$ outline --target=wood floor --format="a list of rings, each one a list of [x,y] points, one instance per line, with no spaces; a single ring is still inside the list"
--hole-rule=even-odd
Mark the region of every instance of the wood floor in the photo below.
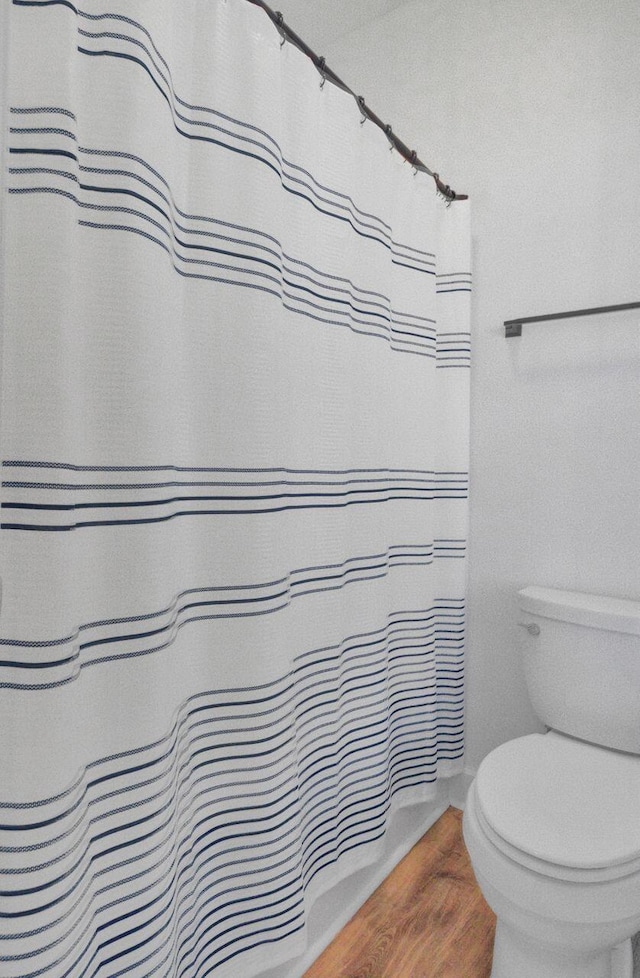
[[[475,882],[461,835],[462,812],[450,807],[400,863],[305,974],[303,978],[489,978],[490,974],[495,917],[485,902]]]

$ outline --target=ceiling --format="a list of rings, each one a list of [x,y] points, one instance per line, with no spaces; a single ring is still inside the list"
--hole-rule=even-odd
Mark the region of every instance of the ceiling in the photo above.
[[[363,26],[368,22],[386,15],[410,0],[277,0],[273,2],[269,5],[282,11],[286,22],[318,55],[322,55],[326,47],[339,38]]]

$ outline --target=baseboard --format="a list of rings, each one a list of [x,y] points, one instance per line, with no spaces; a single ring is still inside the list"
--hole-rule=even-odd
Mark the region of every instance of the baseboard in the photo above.
[[[395,814],[388,830],[384,853],[381,858],[372,865],[355,873],[318,898],[310,913],[308,928],[309,941],[307,949],[303,956],[262,974],[259,978],[301,978],[308,969],[407,853],[449,807],[448,782],[443,782],[440,796],[434,801],[399,809]]]
[[[451,806],[464,811],[467,794],[476,772],[465,768],[463,772],[449,780],[449,801]]]

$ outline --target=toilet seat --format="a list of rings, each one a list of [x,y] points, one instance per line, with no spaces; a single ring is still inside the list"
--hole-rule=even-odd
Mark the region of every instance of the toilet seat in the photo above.
[[[479,820],[486,835],[506,857],[544,876],[584,883],[611,880],[640,872],[640,757],[603,749],[554,732],[522,737],[504,744],[485,758],[478,771],[474,787]]]

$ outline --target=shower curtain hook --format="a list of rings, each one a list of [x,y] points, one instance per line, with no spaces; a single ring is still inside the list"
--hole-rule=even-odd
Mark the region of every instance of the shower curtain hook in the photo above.
[[[395,147],[394,137],[392,127],[389,123],[384,128],[385,135],[386,135],[390,143],[390,151],[394,151]]]
[[[277,29],[281,36],[280,47],[283,47],[287,39],[285,29],[284,17],[281,11],[276,11],[275,16],[276,20],[275,21]]]
[[[357,96],[357,101],[362,117],[360,121],[360,125],[362,125],[366,122],[368,117],[365,110],[365,105],[366,105],[364,96],[360,95],[361,96]]]
[[[414,149],[408,158],[408,161],[411,165],[413,169],[413,173],[414,177],[418,172],[418,169],[416,165],[417,159],[418,159],[416,150]]]
[[[319,57],[317,66],[320,72],[322,79],[320,85],[320,89],[323,89],[326,81],[326,77],[325,72],[326,61],[325,57]]]
[[[456,195],[449,185],[444,185],[441,181],[437,172],[433,172],[433,176],[436,183],[437,195],[447,202],[446,206],[449,207],[456,198]]]

